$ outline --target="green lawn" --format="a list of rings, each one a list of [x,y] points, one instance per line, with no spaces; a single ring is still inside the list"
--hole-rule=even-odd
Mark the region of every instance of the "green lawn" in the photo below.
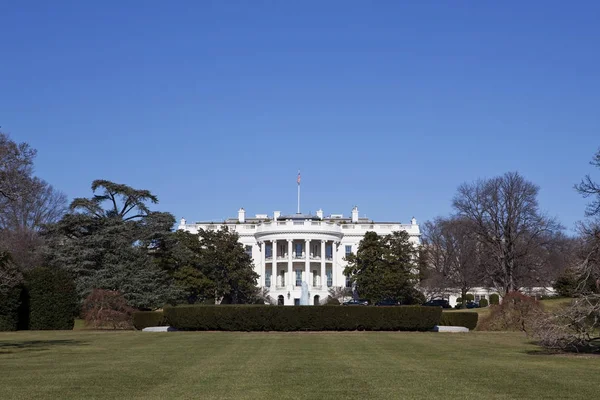
[[[391,399],[436,398],[519,399],[531,398],[558,399],[595,398],[598,393],[598,377],[600,373],[600,357],[551,355],[540,354],[539,349],[517,333],[472,332],[464,334],[370,332],[324,333],[236,333],[218,332],[160,333],[92,331],[30,332],[0,333],[0,399],[113,399],[117,398],[160,399],[168,398],[211,399]]]

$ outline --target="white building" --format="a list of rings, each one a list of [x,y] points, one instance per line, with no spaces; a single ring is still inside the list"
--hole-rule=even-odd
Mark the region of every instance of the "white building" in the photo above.
[[[277,210],[270,216],[261,213],[247,219],[244,208],[239,210],[237,218],[228,219],[222,223],[208,222],[187,223],[182,219],[178,229],[196,233],[199,229],[216,230],[224,226],[237,233],[248,254],[253,258],[256,271],[259,275],[259,286],[268,288],[270,296],[280,304],[291,305],[300,304],[303,282],[307,283],[310,304],[318,304],[327,298],[329,287],[349,286],[343,271],[346,265],[345,255],[357,251],[359,243],[367,231],[373,231],[380,235],[384,235],[403,230],[409,233],[411,242],[418,245],[420,238],[420,230],[414,217],[409,225],[398,222],[374,222],[365,218],[360,218],[358,208],[354,207],[349,218],[345,217],[341,214],[333,214],[325,217],[322,210],[317,211],[316,215],[297,214],[283,215]]]

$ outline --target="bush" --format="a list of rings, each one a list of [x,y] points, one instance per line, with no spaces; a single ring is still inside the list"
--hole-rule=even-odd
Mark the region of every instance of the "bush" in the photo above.
[[[466,298],[467,302],[471,302],[474,301],[474,295],[469,293],[467,295],[466,293]]]
[[[126,300],[120,292],[101,289],[94,289],[92,292],[84,301],[82,313],[85,321],[86,326],[91,326],[95,328],[130,329],[132,325],[132,316],[134,309],[128,305]]]
[[[168,325],[165,319],[163,311],[141,311],[133,313],[133,325],[136,329],[141,330],[147,327],[164,326]]]
[[[528,332],[536,322],[537,318],[543,314],[543,309],[540,303],[534,298],[530,297],[518,292],[510,292],[503,298],[503,302],[499,305],[493,306],[490,315],[482,320],[479,327],[480,330],[504,331],[521,331]]]
[[[21,297],[22,287],[19,285],[11,288],[7,289],[0,294],[0,331],[14,331],[18,329],[19,315],[19,307],[21,303]]]
[[[494,293],[495,294],[491,294],[490,297],[489,303],[492,305],[498,305],[499,303],[499,295]]]
[[[486,299],[480,299],[479,302],[479,307],[486,307],[490,304],[488,304],[488,300]]]
[[[327,300],[326,305],[339,305],[341,304],[339,300],[330,296],[328,296]]]
[[[462,297],[458,297],[456,301],[458,303],[462,303],[463,301]]]
[[[466,311],[464,312],[442,312],[442,313],[439,325],[446,326],[460,326],[468,328],[470,331],[476,328],[478,320],[478,312],[472,312]]]
[[[435,307],[406,306],[392,307],[371,307],[367,306],[353,307],[313,307],[309,306],[289,307],[282,307],[251,305],[221,305],[215,306],[185,305],[173,307],[165,307],[164,313],[169,325],[180,330],[262,331],[352,331],[356,330],[385,331],[423,331],[430,330],[439,322],[441,315],[441,308]]]
[[[32,330],[72,330],[74,325],[74,321],[77,308],[77,297],[75,285],[73,280],[68,272],[58,268],[51,268],[41,267],[33,270],[26,275],[26,292],[29,303],[29,322],[28,327]]]

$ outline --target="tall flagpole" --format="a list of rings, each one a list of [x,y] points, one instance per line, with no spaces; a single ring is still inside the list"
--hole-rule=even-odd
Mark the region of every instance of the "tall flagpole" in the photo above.
[[[298,171],[297,182],[298,201],[297,209],[297,213],[300,214],[300,186],[301,178],[300,171]]]

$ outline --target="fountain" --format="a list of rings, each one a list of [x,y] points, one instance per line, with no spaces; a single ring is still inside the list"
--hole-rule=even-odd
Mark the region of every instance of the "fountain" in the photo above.
[[[300,305],[309,305],[309,299],[308,288],[308,283],[307,285],[306,281],[303,281],[301,286],[301,290]]]

